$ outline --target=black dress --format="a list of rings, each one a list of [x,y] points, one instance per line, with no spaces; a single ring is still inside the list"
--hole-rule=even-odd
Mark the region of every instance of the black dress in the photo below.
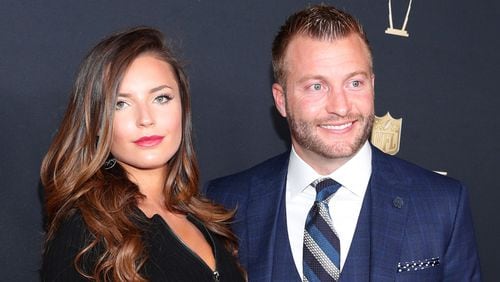
[[[192,216],[188,215],[188,219],[200,230],[212,248],[216,262],[216,270],[212,271],[203,260],[180,241],[167,224],[158,214],[149,219],[139,210],[138,215],[143,218],[145,222],[140,225],[145,227],[143,238],[146,248],[148,259],[139,272],[150,281],[174,281],[178,282],[185,281],[245,281],[238,268],[234,257],[226,250],[222,238],[210,231],[197,219]],[[79,212],[75,214],[62,223],[55,236],[50,242],[44,255],[41,274],[43,281],[89,281],[75,270],[73,261],[78,252],[89,243],[91,236]],[[91,251],[84,259],[83,268],[91,270],[96,258],[101,253],[97,249]]]

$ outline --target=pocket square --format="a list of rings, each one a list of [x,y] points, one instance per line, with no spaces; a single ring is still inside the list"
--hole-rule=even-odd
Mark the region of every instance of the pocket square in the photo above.
[[[433,258],[421,260],[417,260],[409,262],[399,262],[397,266],[398,272],[413,271],[422,270],[433,267],[438,266],[440,263],[439,257],[435,257],[437,258]]]

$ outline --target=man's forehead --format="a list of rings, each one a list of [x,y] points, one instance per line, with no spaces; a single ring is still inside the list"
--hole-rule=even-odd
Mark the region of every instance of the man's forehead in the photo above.
[[[359,34],[353,33],[341,38],[329,39],[318,38],[312,37],[306,34],[301,34],[294,36],[288,45],[283,58],[283,65],[286,71],[287,70],[291,61],[295,61],[300,58],[308,60],[312,58],[313,56],[311,52],[319,50],[320,52],[324,50],[334,50],[338,46],[342,46],[344,52],[346,51],[358,50],[362,49],[367,58],[370,69],[372,69],[372,58],[370,50],[366,43]],[[348,42],[354,47],[350,48],[342,44]],[[331,52],[325,51],[323,55],[327,57],[331,55]],[[357,56],[360,54],[353,51],[349,56]],[[356,48],[356,45],[361,48],[360,49]]]

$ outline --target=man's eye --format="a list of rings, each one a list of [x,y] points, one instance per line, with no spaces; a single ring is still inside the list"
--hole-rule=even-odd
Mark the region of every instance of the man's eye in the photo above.
[[[357,80],[351,82],[352,87],[355,87],[356,88],[361,86],[361,82]]]
[[[322,86],[321,88],[321,84],[317,83],[312,85],[313,89],[319,91],[317,90],[321,90]]]

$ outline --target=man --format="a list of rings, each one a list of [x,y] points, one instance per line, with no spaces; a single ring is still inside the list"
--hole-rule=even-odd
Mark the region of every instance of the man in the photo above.
[[[276,82],[272,88],[275,104],[280,114],[287,119],[290,128],[292,147],[290,151],[266,161],[244,172],[212,181],[206,187],[207,196],[237,211],[233,228],[240,241],[239,260],[247,270],[250,281],[406,281],[480,281],[480,270],[466,189],[458,181],[437,174],[385,154],[369,144],[368,139],[374,119],[374,78],[370,48],[362,28],[352,16],[333,7],[320,5],[311,7],[292,15],[281,29],[273,42],[273,67]]]

